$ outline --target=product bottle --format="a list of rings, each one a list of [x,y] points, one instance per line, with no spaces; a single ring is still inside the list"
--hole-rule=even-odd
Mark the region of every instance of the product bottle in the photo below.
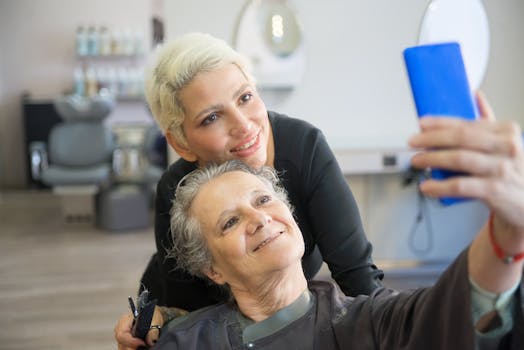
[[[94,26],[90,26],[88,30],[88,54],[92,56],[96,56],[99,55],[99,36],[98,32]]]
[[[111,35],[111,51],[113,55],[119,55],[123,53],[122,46],[122,33],[120,29],[117,28],[112,30]]]
[[[100,54],[106,56],[111,54],[111,39],[109,31],[106,26],[102,26],[100,29],[99,43],[100,49]]]
[[[122,53],[129,56],[134,54],[135,47],[135,43],[133,37],[133,33],[131,29],[132,28],[125,28],[123,32],[123,51]]]
[[[77,27],[76,34],[76,52],[78,56],[87,56],[88,52],[87,33],[84,26],[80,25]]]
[[[144,48],[144,38],[145,36],[143,31],[137,29],[134,33],[134,51],[135,55],[139,56],[144,54],[145,49]]]
[[[81,67],[77,67],[74,71],[74,94],[80,96],[84,96],[85,94],[85,81],[84,72],[82,68]]]
[[[98,94],[98,84],[95,69],[91,66],[86,69],[85,77],[86,81],[86,94],[88,97],[92,97]]]
[[[129,82],[129,77],[127,69],[123,67],[119,67],[117,70],[118,91],[118,95],[120,98],[124,98],[129,96],[129,88],[128,90]]]
[[[114,67],[109,67],[107,73],[108,84],[108,88],[110,93],[113,97],[117,97],[119,93],[118,86],[117,75],[116,71]]]

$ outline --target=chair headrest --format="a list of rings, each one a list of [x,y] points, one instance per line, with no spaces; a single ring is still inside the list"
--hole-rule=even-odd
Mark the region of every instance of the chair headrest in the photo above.
[[[98,95],[93,97],[84,97],[76,95],[61,95],[54,99],[53,104],[58,114],[65,120],[101,120],[107,117],[113,109],[115,104],[114,99],[108,96],[102,96]]]

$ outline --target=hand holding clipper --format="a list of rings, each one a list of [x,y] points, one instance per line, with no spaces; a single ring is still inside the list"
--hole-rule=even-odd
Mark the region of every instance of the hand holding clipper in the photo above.
[[[151,301],[149,299],[149,293],[146,289],[138,296],[136,308],[132,297],[128,297],[129,304],[134,318],[132,330],[132,335],[145,341],[148,333],[152,327],[151,324],[157,300],[155,299]],[[140,347],[139,349],[145,349],[145,347]]]

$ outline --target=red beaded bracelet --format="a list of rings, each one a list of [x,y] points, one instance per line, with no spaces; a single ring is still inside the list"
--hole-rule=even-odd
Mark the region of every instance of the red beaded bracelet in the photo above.
[[[499,246],[495,240],[493,226],[493,219],[494,215],[490,213],[489,220],[489,235],[492,247],[497,257],[503,261],[504,263],[509,264],[524,259],[524,252],[514,255],[506,255],[503,251],[501,247]]]

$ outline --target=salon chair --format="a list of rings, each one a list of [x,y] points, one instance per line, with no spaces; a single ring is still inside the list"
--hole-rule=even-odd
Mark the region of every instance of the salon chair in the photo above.
[[[123,231],[148,227],[151,221],[149,209],[154,206],[154,197],[156,185],[165,168],[166,148],[165,138],[155,123],[147,126],[135,126],[131,125],[120,127],[116,132],[118,140],[113,159],[113,183],[110,189],[101,192],[98,200],[99,204],[99,223],[101,227],[113,231]]]
[[[39,179],[61,197],[63,213],[66,223],[95,223],[96,219],[95,196],[103,188],[110,185],[112,178],[112,158],[115,147],[115,140],[110,128],[104,124],[104,120],[110,113],[115,105],[111,97],[97,96],[88,98],[75,95],[64,95],[56,98],[53,102],[55,108],[63,121],[52,128],[47,143],[39,143],[30,146],[33,176]]]

